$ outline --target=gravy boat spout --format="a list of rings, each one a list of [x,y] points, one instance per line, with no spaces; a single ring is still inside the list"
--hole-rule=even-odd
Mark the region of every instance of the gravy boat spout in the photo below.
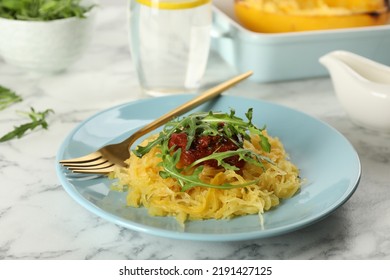
[[[351,119],[358,125],[381,131],[390,131],[390,67],[371,60],[353,53],[344,51],[333,51],[323,56],[318,60],[326,67],[330,74],[336,95],[341,104]]]

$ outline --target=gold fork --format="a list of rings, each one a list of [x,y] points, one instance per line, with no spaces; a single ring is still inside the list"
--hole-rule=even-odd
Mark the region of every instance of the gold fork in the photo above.
[[[103,147],[96,151],[84,156],[77,158],[60,160],[59,162],[70,170],[75,173],[96,174],[107,174],[111,172],[115,169],[115,166],[125,166],[124,161],[130,157],[130,147],[136,140],[178,116],[187,112],[205,102],[217,96],[227,89],[250,76],[254,72],[248,71],[216,86],[206,91],[200,95],[164,115],[132,134],[129,138],[120,143],[108,145]]]

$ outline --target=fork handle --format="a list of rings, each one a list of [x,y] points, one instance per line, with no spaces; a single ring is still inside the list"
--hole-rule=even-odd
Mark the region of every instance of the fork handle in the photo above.
[[[127,140],[129,148],[134,142],[136,140],[142,136],[152,131],[166,123],[172,119],[181,115],[206,102],[221,94],[222,92],[236,84],[252,75],[254,71],[248,71],[218,85],[212,88],[207,90],[201,94],[176,108],[155,120],[137,131]]]

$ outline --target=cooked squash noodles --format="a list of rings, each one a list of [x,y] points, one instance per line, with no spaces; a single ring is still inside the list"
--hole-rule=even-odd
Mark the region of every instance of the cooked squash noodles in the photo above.
[[[271,159],[273,163],[265,162],[263,168],[247,162],[240,171],[226,170],[222,168],[216,168],[205,165],[200,175],[201,180],[214,185],[221,185],[226,183],[235,184],[242,184],[254,181],[250,186],[227,189],[208,188],[197,186],[183,192],[180,186],[174,178],[163,179],[159,174],[162,168],[159,164],[161,160],[159,146],[155,146],[141,158],[133,155],[127,160],[128,167],[115,170],[114,177],[118,178],[117,187],[128,187],[127,202],[129,206],[136,207],[145,206],[151,216],[174,216],[180,224],[184,225],[187,220],[220,219],[226,219],[249,214],[261,214],[280,204],[281,199],[291,198],[300,188],[301,182],[298,168],[288,160],[288,157],[280,140],[269,136],[264,129],[263,134],[267,136],[272,148],[270,153],[266,153],[267,157]],[[244,141],[244,147],[253,151],[258,154],[266,155],[259,145],[260,139],[258,135],[251,135],[250,141]],[[145,140],[142,146],[154,140],[157,136],[153,136]]]

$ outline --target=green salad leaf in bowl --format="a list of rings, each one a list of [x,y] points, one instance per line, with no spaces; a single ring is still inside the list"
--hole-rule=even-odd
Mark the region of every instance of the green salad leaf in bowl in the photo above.
[[[32,21],[49,21],[59,19],[71,18],[72,17],[84,18],[86,13],[92,9],[95,5],[83,5],[81,0],[17,0],[19,1],[11,0],[0,0],[0,17],[10,19]]]
[[[16,66],[27,71],[50,74],[62,72],[79,59],[86,50],[92,36],[94,24],[96,0],[0,0],[0,55],[3,61],[10,65]]]

